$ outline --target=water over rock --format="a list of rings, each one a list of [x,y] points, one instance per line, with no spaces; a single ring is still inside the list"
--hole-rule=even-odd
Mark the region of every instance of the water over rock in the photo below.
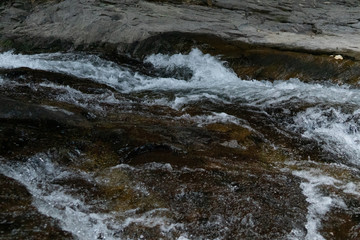
[[[302,239],[321,238],[356,239],[360,228],[359,211],[358,128],[357,114],[360,100],[357,85],[360,79],[358,6],[355,1],[247,1],[159,0],[8,0],[0,2],[0,51],[12,50],[23,53],[56,52],[71,52],[67,54],[20,55],[10,52],[1,55],[0,84],[0,196],[1,208],[0,235],[10,238],[149,239]],[[342,60],[329,56],[342,54]],[[338,86],[344,83],[356,86]]]

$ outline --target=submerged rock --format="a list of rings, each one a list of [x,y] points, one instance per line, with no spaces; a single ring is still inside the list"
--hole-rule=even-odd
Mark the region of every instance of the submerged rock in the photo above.
[[[104,236],[134,238],[141,235],[153,238],[175,239],[185,233],[196,238],[215,238],[225,235],[231,238],[242,237],[246,238],[262,236],[266,238],[280,237],[290,233],[293,228],[301,228],[306,215],[306,205],[301,192],[299,179],[288,173],[283,173],[271,166],[282,153],[271,155],[265,153],[272,148],[255,132],[235,124],[218,123],[200,127],[187,119],[176,121],[168,117],[180,114],[169,108],[158,108],[135,105],[127,112],[128,104],[110,103],[100,104],[101,108],[94,108],[79,104],[74,98],[59,98],[64,89],[77,89],[76,94],[90,96],[89,101],[96,105],[102,92],[115,90],[87,79],[82,79],[55,73],[25,69],[2,70],[7,81],[1,86],[0,131],[0,164],[2,168],[0,183],[7,183],[8,176],[22,183],[26,188],[14,187],[22,194],[27,196],[27,203],[10,202],[4,207],[6,223],[12,221],[11,212],[19,207],[26,206],[20,216],[32,214],[43,221],[50,217],[49,227],[37,228],[30,218],[24,217],[21,224],[25,229],[17,232],[4,229],[3,233],[13,237],[23,237],[28,227],[31,235],[37,231],[39,235],[64,235],[85,236],[84,226],[90,226]],[[108,223],[100,217],[105,216],[117,224],[109,230],[101,228]],[[70,222],[82,215],[84,224],[75,229]],[[12,192],[3,188],[1,197],[8,199],[12,197]],[[271,216],[283,215],[268,224],[269,217],[264,212],[272,212]],[[193,106],[192,112],[202,112],[201,106]],[[53,221],[57,223],[63,231],[53,226]],[[94,114],[93,118],[87,118],[88,113]],[[136,94],[127,98],[136,99]],[[11,229],[17,228],[11,223]],[[48,201],[53,207],[49,208]]]
[[[357,148],[351,148],[358,142],[356,118],[359,98],[357,89],[316,83],[330,79],[337,83],[359,84],[360,76],[358,41],[359,9],[355,1],[305,2],[272,1],[132,0],[33,0],[9,0],[0,2],[0,51],[12,49],[21,52],[84,51],[94,53],[114,62],[108,62],[95,56],[71,55],[38,55],[34,58],[24,57],[18,68],[0,69],[0,178],[3,219],[0,223],[0,233],[9,238],[74,238],[187,239],[276,239],[320,237],[356,238],[360,223],[358,213],[359,206],[357,185],[360,181],[356,163],[348,162],[347,153],[328,150],[343,140],[327,141],[335,128],[350,141],[349,153],[358,154]],[[144,60],[148,54],[177,54],[174,61],[180,61],[175,67]],[[327,57],[335,52],[343,55],[343,61]],[[182,55],[190,53],[198,60],[194,63]],[[15,63],[19,55],[7,53]],[[326,201],[322,209],[315,209],[320,201]],[[298,77],[302,80],[274,81]],[[255,79],[272,81],[245,81],[241,79]],[[165,62],[170,57],[157,55]]]

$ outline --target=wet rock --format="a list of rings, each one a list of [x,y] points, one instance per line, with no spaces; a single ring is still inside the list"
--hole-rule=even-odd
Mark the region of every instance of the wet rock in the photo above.
[[[167,33],[156,36],[135,44],[130,48],[131,54],[139,58],[142,58],[149,54],[156,53],[165,53],[174,54],[178,52],[186,53],[195,47],[206,53],[220,56],[223,60],[227,61],[229,66],[233,69],[238,76],[244,79],[263,79],[270,80],[298,78],[304,81],[322,81],[330,79],[337,83],[358,84],[360,73],[360,63],[351,59],[345,59],[345,61],[338,61],[329,58],[325,52],[308,52],[310,53],[286,51],[280,49],[276,49],[229,41],[210,35],[187,34],[181,33]]]
[[[311,159],[320,165],[327,160],[333,164],[334,158],[327,159],[314,140],[299,140],[300,136],[290,136],[279,130],[282,108],[257,110],[237,103],[221,105],[206,101],[191,105],[182,112],[163,106],[147,106],[141,102],[146,95],[159,93],[139,92],[132,94],[117,93],[115,89],[92,81],[56,73],[26,69],[0,70],[0,75],[16,83],[10,88],[1,86],[0,109],[0,161],[22,164],[37,154],[45,154],[57,167],[67,169],[62,175],[73,173],[68,179],[55,179],[46,184],[63,187],[74,197],[91,206],[92,211],[104,213],[118,212],[128,214],[134,213],[120,229],[113,229],[115,237],[177,239],[183,231],[191,238],[266,239],[283,239],[296,228],[306,233],[308,204],[300,186],[302,179],[291,174],[284,162],[288,160]],[[31,7],[24,1],[3,1],[0,16],[0,49],[5,50],[13,48],[23,52],[80,50],[100,54],[150,76],[190,79],[192,75],[188,68],[168,69],[156,69],[141,62],[150,53],[185,53],[196,47],[207,53],[217,55],[241,77],[272,80],[298,77],[305,81],[331,79],[339,83],[358,83],[360,74],[359,59],[357,47],[358,6],[352,1],[319,2],[253,1],[121,1],[105,0],[65,1],[31,1]],[[13,180],[1,175],[0,179],[3,217],[0,230],[6,236],[23,238],[25,234],[35,238],[69,238],[68,233],[62,231],[55,220],[41,216],[31,204],[32,200],[28,191]],[[322,230],[326,237],[357,238],[358,222],[358,200],[348,201],[351,210],[338,210],[329,214]],[[252,128],[226,123],[217,123],[200,126],[193,122],[175,119],[184,113],[198,115],[214,111],[234,114],[251,123]],[[39,85],[54,84],[75,89],[79,95],[91,95],[94,99],[71,99],[67,101],[57,97],[64,93],[57,88],[45,87]],[[128,103],[112,102],[99,103],[96,98],[106,93],[118,100],[126,98]],[[342,62],[327,56],[340,53],[345,57]],[[160,220],[172,226],[165,235]],[[145,221],[151,214],[158,217],[155,222]],[[115,221],[122,221],[127,217],[122,215]],[[34,227],[34,222],[45,223]],[[163,212],[156,215],[156,208]]]
[[[0,120],[5,121],[13,119],[26,121],[42,122],[46,123],[47,122],[51,125],[52,120],[54,125],[58,124],[73,125],[77,126],[86,123],[84,118],[66,110],[55,107],[45,105],[41,106],[23,103],[18,102],[13,100],[4,98],[0,98],[0,101],[3,103],[0,108]]]
[[[32,197],[22,185],[10,178],[0,175],[0,209],[1,213],[0,232],[2,238],[9,239],[49,239],[53,238],[62,239],[69,239],[73,236],[71,234],[62,230],[57,225],[56,221],[39,213],[33,205],[32,207]]]

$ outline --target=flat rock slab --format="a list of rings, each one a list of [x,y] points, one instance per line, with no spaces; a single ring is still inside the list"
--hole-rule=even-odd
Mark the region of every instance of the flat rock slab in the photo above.
[[[204,1],[196,0],[182,1],[178,0],[168,1],[111,0],[79,0],[41,1],[9,0],[0,4],[0,31],[2,48],[6,47],[7,41],[16,41],[22,44],[46,48],[51,44],[69,43],[66,48],[82,46],[88,49],[99,44],[109,44],[116,47],[119,53],[127,53],[129,45],[159,34],[169,32],[179,32],[201,34],[212,34],[230,40],[293,50],[301,50],[322,51],[350,56],[360,59],[360,14],[360,6],[354,1],[288,1],[260,1],[252,0],[240,1],[232,0]],[[40,42],[39,39],[48,39]]]

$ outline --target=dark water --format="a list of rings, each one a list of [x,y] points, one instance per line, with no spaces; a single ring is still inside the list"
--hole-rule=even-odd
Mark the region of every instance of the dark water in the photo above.
[[[0,54],[0,144],[1,201],[0,238],[129,239],[358,239],[360,235],[360,178],[359,174],[360,154],[360,89],[349,86],[338,86],[326,81],[322,83],[305,83],[298,79],[271,81],[241,80],[218,59],[195,49],[187,55],[153,55],[146,58],[145,63],[154,67],[151,72],[145,73],[91,55],[77,54],[59,54],[18,55],[9,52]]]

